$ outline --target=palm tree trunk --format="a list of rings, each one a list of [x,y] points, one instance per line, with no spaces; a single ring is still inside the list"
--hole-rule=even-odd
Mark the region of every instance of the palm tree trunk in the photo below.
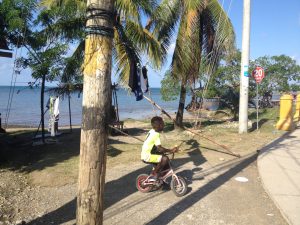
[[[198,101],[197,103],[197,98],[195,90],[195,86],[193,87],[191,87],[191,93],[192,95],[191,102],[187,105],[186,109],[189,111],[193,111],[197,109],[197,105]]]
[[[103,224],[103,213],[104,207],[103,200],[105,179],[107,142],[109,114],[109,109],[111,102],[111,76],[112,54],[112,38],[106,35],[95,34],[98,30],[93,34],[89,34],[86,38],[84,72],[83,95],[83,109],[81,134],[80,153],[77,205],[77,225],[99,225]],[[114,0],[89,0],[87,5],[94,9],[96,7],[100,9],[99,11],[94,11],[93,14],[114,12]],[[100,26],[113,29],[112,23],[113,17],[110,19],[103,17],[90,18],[87,22],[87,26],[94,27]]]
[[[185,103],[186,95],[186,83],[184,82],[181,83],[180,97],[178,109],[176,116],[176,124],[174,124],[178,127],[182,128],[183,126],[183,116]]]
[[[44,96],[45,84],[45,80],[46,76],[44,73],[42,77],[41,92],[40,106],[41,114],[41,124],[42,128],[41,126],[42,136],[42,142],[45,143],[45,135],[44,126],[45,128],[44,119]]]

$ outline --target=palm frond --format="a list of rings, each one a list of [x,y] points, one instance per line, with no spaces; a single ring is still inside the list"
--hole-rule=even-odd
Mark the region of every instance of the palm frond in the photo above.
[[[86,20],[85,17],[85,7],[78,5],[77,1],[67,0],[61,2],[62,6],[52,6],[49,8],[42,10],[37,19],[37,22],[41,23],[46,27],[43,32],[47,34],[47,35],[51,34],[55,38],[60,38],[68,40],[78,40],[84,38],[84,29]]]
[[[153,10],[156,6],[156,0],[116,0],[115,5],[116,5],[116,9],[118,13],[125,17],[125,20],[129,20],[127,19],[133,20],[141,25],[141,15],[143,14],[147,16],[151,15]]]
[[[217,0],[211,0],[203,12],[203,16],[202,18],[204,26],[203,28],[204,32],[204,40],[203,45],[205,50],[206,58],[207,63],[211,65],[211,69],[210,73],[212,73],[216,67],[222,55],[227,54],[232,54],[235,49],[234,45],[235,41],[235,36],[231,22],[226,13],[221,6]]]
[[[137,65],[141,65],[140,55],[137,53],[141,51],[139,51],[130,38],[126,33],[122,25],[118,24],[115,27],[115,38],[114,43],[115,49],[114,60],[116,63],[115,67],[117,68],[116,71],[117,75],[119,75],[119,80],[124,83],[128,83],[130,72],[130,65],[133,64]]]
[[[180,25],[177,37],[175,49],[172,61],[172,74],[175,76],[179,75],[185,82],[189,80],[193,80],[197,77],[199,69],[201,57],[201,48],[199,40],[199,28],[198,9],[193,9],[191,10],[184,10],[184,14],[181,18]]]
[[[171,69],[172,75],[184,82],[194,82],[200,71],[200,65],[205,66],[212,72],[217,66],[219,64],[220,58],[224,53],[234,49],[233,45],[234,41],[234,34],[232,25],[229,19],[217,0],[206,1],[196,0],[190,0],[188,1],[184,1],[181,7],[181,13],[175,49],[172,60]]]
[[[81,41],[75,50],[71,57],[70,57],[65,60],[65,66],[63,72],[61,76],[61,80],[63,83],[72,82],[81,82],[82,80],[83,69],[82,64],[83,66],[84,57],[85,41]]]
[[[71,5],[76,5],[77,7],[80,11],[84,11],[86,7],[86,0],[42,0],[40,3],[41,6],[46,8],[48,9],[56,7],[63,7],[65,8]]]
[[[178,21],[179,21],[182,15],[183,11],[183,6],[181,1],[179,0],[170,1],[168,0],[163,0],[154,12],[152,16],[153,21],[151,26],[155,26],[153,33],[157,38],[158,41],[161,42],[164,49],[168,49],[171,43],[172,38],[176,34]],[[150,27],[149,28],[151,31]]]
[[[149,57],[149,59],[156,68],[159,68],[164,59],[165,54],[165,50],[161,47],[161,45],[155,38],[148,30],[143,28],[138,24],[133,21],[128,20],[125,27],[125,30],[127,37],[130,37],[131,42],[135,44],[140,51],[146,52]]]

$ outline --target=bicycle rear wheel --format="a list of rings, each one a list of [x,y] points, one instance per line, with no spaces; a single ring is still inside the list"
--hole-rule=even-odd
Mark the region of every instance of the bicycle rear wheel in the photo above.
[[[143,185],[143,182],[147,179],[148,175],[146,174],[140,174],[136,179],[136,187],[140,192],[145,193],[150,192],[152,190],[152,186],[150,185]]]

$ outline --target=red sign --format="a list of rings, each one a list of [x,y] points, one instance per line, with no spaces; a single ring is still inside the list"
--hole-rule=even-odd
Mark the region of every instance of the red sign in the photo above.
[[[264,77],[264,69],[262,67],[258,66],[255,66],[257,67],[253,70],[252,75],[256,82],[256,83],[260,83]]]

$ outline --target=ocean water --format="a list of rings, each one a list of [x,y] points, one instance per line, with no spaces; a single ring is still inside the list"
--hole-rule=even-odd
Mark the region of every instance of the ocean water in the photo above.
[[[0,110],[2,121],[2,127],[7,122],[8,125],[22,125],[35,127],[39,125],[40,121],[40,88],[31,89],[24,86],[15,87],[12,100],[10,107],[8,107],[8,100],[10,91],[10,87],[6,86],[0,86]],[[155,108],[146,100],[136,101],[134,95],[129,93],[125,90],[120,88],[117,92],[118,103],[119,107],[119,114],[121,121],[128,118],[137,119],[146,119],[156,115],[160,115],[160,111]],[[72,125],[80,125],[82,116],[82,94],[75,93],[71,95],[71,105]],[[151,96],[154,101],[171,115],[174,116],[178,106],[178,100],[166,102],[161,99],[160,88],[151,88]],[[69,125],[68,99],[66,97],[64,100],[60,99],[60,104],[59,108],[60,114],[59,125]],[[45,115],[46,127],[49,119],[49,115],[48,111]],[[45,105],[47,102],[49,97],[49,93],[45,92]],[[190,96],[187,96],[186,104],[190,102]],[[10,108],[10,111],[8,115],[8,108]],[[149,97],[148,94],[145,96]]]

